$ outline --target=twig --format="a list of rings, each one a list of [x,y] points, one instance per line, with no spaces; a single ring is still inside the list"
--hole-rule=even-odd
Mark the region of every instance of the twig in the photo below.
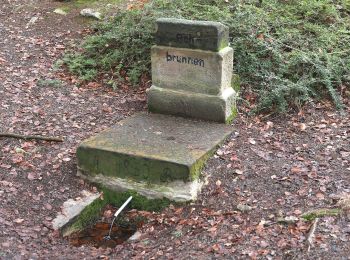
[[[3,137],[15,138],[27,140],[30,139],[42,140],[49,141],[59,142],[63,142],[63,140],[62,138],[54,137],[48,137],[32,135],[27,135],[29,136],[17,134],[11,133],[0,133],[0,138]]]
[[[67,174],[67,172],[65,172],[63,178],[62,176],[61,182],[63,182]]]
[[[311,248],[311,247],[313,244],[314,235],[318,221],[319,221],[319,218],[315,218],[315,219],[311,227],[307,237],[308,248],[308,252],[310,252]]]

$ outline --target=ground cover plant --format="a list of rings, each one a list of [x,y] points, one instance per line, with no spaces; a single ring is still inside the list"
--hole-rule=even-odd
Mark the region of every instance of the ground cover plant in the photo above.
[[[288,1],[266,0],[238,0],[230,1],[208,0],[199,1],[193,0],[153,0],[140,8],[122,10],[114,17],[96,27],[97,33],[86,38],[79,52],[69,54],[63,59],[70,71],[80,76],[81,80],[92,80],[102,74],[109,73],[112,84],[121,76],[128,79],[132,84],[137,85],[142,74],[150,72],[150,49],[154,42],[153,36],[155,20],[159,17],[171,17],[191,19],[220,21],[230,27],[231,45],[235,50],[234,70],[240,77],[245,90],[250,89],[257,100],[257,110],[267,110],[284,111],[291,106],[298,106],[314,98],[329,97],[338,108],[342,107],[341,94],[346,93],[346,86],[350,80],[350,0],[294,0]]]

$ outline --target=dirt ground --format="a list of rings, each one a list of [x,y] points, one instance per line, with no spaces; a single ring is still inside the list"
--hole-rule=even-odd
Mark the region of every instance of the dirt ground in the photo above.
[[[75,149],[82,140],[109,127],[118,121],[138,111],[146,109],[144,89],[122,88],[116,91],[94,83],[79,88],[74,84],[75,79],[63,73],[53,71],[52,65],[72,43],[74,39],[80,39],[84,33],[85,24],[77,18],[77,11],[62,16],[51,12],[61,3],[47,0],[1,0],[0,8],[0,131],[64,137],[64,142],[27,141],[0,137],[0,259],[217,259],[350,259],[350,217],[346,209],[336,216],[323,216],[317,221],[301,221],[300,216],[309,210],[341,208],[341,202],[350,195],[350,101],[344,100],[346,106],[343,112],[333,110],[329,103],[314,103],[308,105],[301,111],[278,117],[267,116],[251,117],[245,116],[246,108],[241,107],[239,116],[233,123],[234,133],[207,164],[203,173],[209,180],[197,202],[182,206],[171,206],[160,213],[145,213],[150,220],[140,231],[142,235],[138,241],[123,244],[111,249],[98,249],[88,246],[74,247],[52,231],[51,222],[65,200],[79,196],[80,190],[92,188],[75,176],[76,172]],[[62,79],[63,84],[59,86],[38,83],[42,79]]]

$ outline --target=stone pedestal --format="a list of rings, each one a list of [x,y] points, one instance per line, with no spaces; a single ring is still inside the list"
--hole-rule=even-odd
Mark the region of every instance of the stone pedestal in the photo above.
[[[78,171],[79,176],[104,187],[120,192],[132,190],[148,198],[166,198],[176,201],[188,201],[196,199],[204,180],[200,175],[202,167],[216,149],[232,131],[231,127],[216,122],[228,123],[235,116],[235,104],[236,94],[231,85],[232,78],[233,52],[232,48],[228,47],[228,27],[216,22],[203,22],[172,19],[159,19],[157,23],[156,44],[152,49],[152,75],[153,85],[148,91],[148,107],[151,114],[139,114],[121,121],[111,128],[83,142],[77,149]]]
[[[216,149],[219,144],[232,132],[232,128],[226,125],[157,114],[138,114],[122,121],[113,127],[85,141],[77,149],[78,171],[80,176],[92,182],[101,184],[106,187],[118,191],[134,190],[149,198],[166,198],[176,201],[182,201],[195,200],[203,182],[200,177],[201,170],[207,160]]]
[[[203,22],[196,22],[173,19],[158,19],[157,41],[159,45],[152,47],[152,86],[148,91],[148,107],[150,112],[161,113],[227,123],[235,116],[235,104],[236,94],[231,86],[233,65],[233,49],[227,46],[228,42],[228,32],[226,27],[219,23]]]

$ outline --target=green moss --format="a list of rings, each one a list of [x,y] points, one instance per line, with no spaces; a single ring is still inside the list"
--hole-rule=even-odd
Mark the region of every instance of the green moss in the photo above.
[[[317,218],[320,218],[328,216],[337,216],[341,213],[341,209],[335,208],[337,209],[320,209],[312,210],[303,214],[301,217],[302,218],[307,221],[311,221]]]
[[[72,220],[71,224],[70,224],[63,228],[62,232],[63,236],[67,236],[73,233],[81,230],[91,225],[96,222],[100,215],[101,211],[102,208],[108,204],[108,201],[99,198],[85,208],[76,218]]]
[[[232,75],[231,84],[232,88],[234,89],[237,94],[240,90],[240,79],[239,75],[235,74]]]
[[[235,117],[236,117],[238,113],[237,108],[235,105],[232,109],[232,114],[226,119],[225,123],[227,124],[231,124]]]
[[[37,82],[37,86],[42,87],[56,87],[54,88],[62,87],[63,83],[61,80],[53,79],[39,79]]]
[[[93,149],[92,148],[82,145],[77,148],[78,165],[84,171],[90,175],[96,175],[102,173],[106,176],[116,177],[126,179],[126,178],[138,181],[144,181],[150,183],[155,183],[160,184],[170,182],[176,180],[182,180],[187,181],[189,178],[188,174],[189,174],[187,167],[183,165],[176,163],[164,161],[162,157],[156,160],[151,160],[148,158],[142,157],[143,155],[139,154],[132,156],[125,154],[101,150]],[[132,142],[126,149],[132,152]],[[184,153],[185,151],[178,152]],[[175,153],[174,156],[178,156]]]
[[[116,207],[120,207],[131,195],[133,198],[127,207],[130,209],[134,209],[146,211],[157,212],[161,211],[172,203],[170,200],[165,198],[161,199],[149,199],[141,195],[134,191],[116,192],[106,188],[101,188],[103,194],[103,198],[99,198],[97,199],[83,210],[70,224],[63,228],[62,232],[63,236],[67,236],[73,233],[80,231],[89,226],[93,225],[100,217],[101,211],[106,205],[110,204]]]
[[[200,178],[203,167],[204,169],[205,164],[216,151],[220,146],[227,138],[228,137],[226,137],[212,149],[205,154],[199,159],[197,161],[191,168],[190,171],[190,180],[192,181],[197,180]]]
[[[211,150],[203,156],[191,167],[190,172],[190,180],[192,181],[197,180],[200,178],[201,172],[205,165],[205,164],[210,157],[214,154],[217,148],[216,146],[215,148]]]
[[[153,211],[158,212],[160,211],[169,205],[170,205],[171,201],[170,200],[165,198],[161,199],[149,199],[144,196],[140,195],[136,192],[135,191],[117,192],[104,187],[102,188],[104,199],[107,203],[117,207],[121,205],[131,196],[133,197],[133,198],[128,206],[128,208],[130,208],[147,211]]]

